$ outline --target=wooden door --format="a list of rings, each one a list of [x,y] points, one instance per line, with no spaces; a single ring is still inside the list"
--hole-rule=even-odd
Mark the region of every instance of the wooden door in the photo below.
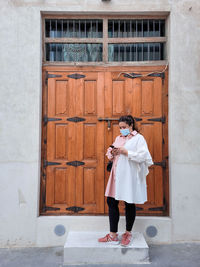
[[[42,151],[41,192],[41,214],[104,214],[108,212],[106,201],[104,194],[109,174],[106,170],[107,159],[105,155],[107,149],[119,133],[118,122],[119,117],[126,114],[132,114],[137,120],[137,125],[147,141],[154,163],[147,178],[148,201],[142,205],[137,205],[137,213],[141,215],[168,215],[168,166],[167,162],[168,154],[167,129],[167,71],[164,79],[156,75],[154,76],[134,78],[125,77],[123,71],[127,73],[133,72],[148,73],[160,68],[153,67],[149,68],[142,67],[110,68],[92,68],[86,67],[79,69],[74,67],[74,71],[69,71],[71,67],[65,68],[45,67],[44,72]],[[110,123],[100,120],[100,118],[111,118]],[[122,201],[120,207],[122,214],[125,208]],[[164,69],[161,65],[160,70]]]
[[[123,115],[130,114],[136,118],[138,127],[141,133],[145,138],[154,162],[154,166],[150,167],[150,172],[147,178],[148,201],[142,205],[137,205],[137,213],[144,214],[162,214],[166,211],[164,195],[164,175],[163,171],[166,171],[167,163],[164,148],[164,129],[163,124],[166,123],[166,118],[164,115],[164,89],[162,77],[153,76],[137,78],[126,77],[123,73],[121,75],[119,71],[106,72],[105,77],[105,85],[106,83],[105,92],[105,117],[111,118],[111,125],[110,129],[105,127],[105,143],[107,148],[112,143],[117,135],[119,135],[119,128],[116,119]],[[124,203],[121,201],[120,206],[121,212],[124,212]],[[108,179],[109,173],[106,176],[106,184]]]
[[[47,99],[46,112],[44,119],[44,135],[46,135],[46,155],[44,156],[43,177],[45,177],[45,193],[42,198],[43,204],[42,211],[48,213],[75,214],[88,213],[93,214],[104,213],[104,125],[99,122],[97,118],[104,115],[104,74],[99,72],[49,72],[47,77],[46,92],[44,98]]]

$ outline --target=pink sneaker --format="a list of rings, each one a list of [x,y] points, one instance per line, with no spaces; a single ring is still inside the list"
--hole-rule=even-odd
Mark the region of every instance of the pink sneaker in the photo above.
[[[111,244],[119,244],[118,233],[116,237],[113,237],[109,234],[105,235],[107,236],[98,239],[98,242],[109,242]]]
[[[132,239],[132,234],[128,232],[125,232],[122,236],[121,245],[124,246],[128,246],[130,243]]]

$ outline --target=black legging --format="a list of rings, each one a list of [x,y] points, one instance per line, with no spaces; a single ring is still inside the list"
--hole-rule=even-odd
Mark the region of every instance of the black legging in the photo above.
[[[119,213],[119,209],[118,207],[119,201],[111,197],[107,197],[107,202],[109,209],[109,216],[110,228],[110,232],[117,232],[118,230],[118,224],[120,215]],[[136,205],[133,203],[128,203],[124,201],[125,205],[125,209],[126,225],[126,229],[127,231],[131,231],[135,220],[136,214]]]

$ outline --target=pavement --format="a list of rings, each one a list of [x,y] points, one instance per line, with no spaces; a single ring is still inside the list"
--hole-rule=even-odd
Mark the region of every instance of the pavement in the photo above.
[[[186,243],[158,245],[154,245],[150,244],[149,247],[150,261],[152,262],[149,264],[142,264],[120,265],[102,264],[104,265],[95,264],[95,258],[94,260],[94,264],[84,265],[66,265],[69,267],[83,266],[92,267],[101,267],[99,266],[108,267],[131,267],[129,266],[138,267],[148,267],[146,266],[155,267],[200,267],[200,242],[196,243]],[[0,249],[0,267],[63,267],[63,247],[53,247],[49,248],[4,248]]]

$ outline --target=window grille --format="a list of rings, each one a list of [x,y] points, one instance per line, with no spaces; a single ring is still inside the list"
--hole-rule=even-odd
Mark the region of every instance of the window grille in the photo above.
[[[165,19],[145,19],[121,19],[105,17],[105,18],[88,19],[84,18],[77,19],[53,18],[44,18],[44,62],[48,63],[49,62],[65,62],[71,63],[75,62],[92,63],[120,64],[120,61],[124,63],[153,61],[164,61],[166,58],[165,54],[166,42],[167,40],[165,34]]]

